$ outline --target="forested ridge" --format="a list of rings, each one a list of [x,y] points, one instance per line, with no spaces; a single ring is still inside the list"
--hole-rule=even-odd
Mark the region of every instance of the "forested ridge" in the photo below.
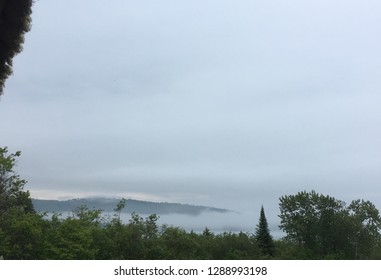
[[[122,222],[120,215],[128,201],[122,198],[115,206],[113,216],[108,218],[102,217],[102,210],[81,206],[74,210],[70,216],[63,218],[58,213],[49,218],[34,209],[29,192],[23,189],[26,183],[14,170],[16,158],[20,156],[20,152],[10,154],[7,148],[0,148],[0,257],[6,259],[381,259],[381,220],[378,209],[369,201],[355,200],[348,204],[329,196],[310,191],[301,191],[294,195],[282,196],[279,200],[281,222],[279,226],[285,233],[285,237],[279,240],[274,240],[268,227],[264,206],[260,208],[260,221],[248,221],[255,229],[250,233],[242,232],[238,233],[226,232],[217,235],[207,228],[201,233],[190,232],[176,226],[158,225],[159,216],[154,213],[145,218],[133,213],[127,223]]]
[[[182,214],[194,216],[200,215],[201,213],[206,212],[228,213],[233,211],[226,209],[211,207],[196,205],[182,204],[178,203],[158,202],[144,201],[132,199],[127,199],[123,211],[129,213],[135,212],[141,214],[150,214],[154,213],[159,215],[168,214]],[[36,210],[40,212],[71,212],[82,205],[86,205],[90,209],[96,208],[106,212],[112,212],[121,198],[87,198],[64,200],[51,200],[33,199],[32,197],[32,202]]]

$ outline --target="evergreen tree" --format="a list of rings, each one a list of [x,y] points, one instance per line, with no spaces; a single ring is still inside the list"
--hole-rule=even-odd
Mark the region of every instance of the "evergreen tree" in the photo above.
[[[5,81],[12,72],[13,57],[21,51],[24,40],[24,34],[30,30],[31,24],[31,17],[33,0],[0,0],[0,97],[2,94]]]
[[[258,244],[258,246],[262,252],[262,254],[271,256],[274,254],[274,250],[275,248],[273,239],[269,232],[268,223],[265,214],[263,206],[261,208],[259,222],[256,229],[255,237]]]

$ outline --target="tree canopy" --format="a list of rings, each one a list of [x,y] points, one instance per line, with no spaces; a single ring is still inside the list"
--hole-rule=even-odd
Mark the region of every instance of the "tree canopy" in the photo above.
[[[40,241],[42,232],[39,224],[41,220],[34,210],[28,191],[24,191],[25,180],[21,179],[19,175],[14,170],[17,157],[21,154],[19,151],[12,154],[9,153],[7,147],[0,148],[0,256],[13,259],[32,258],[32,252]]]
[[[13,59],[15,55],[22,51],[22,45],[24,41],[24,34],[30,30],[31,26],[31,17],[33,0],[0,0],[0,96],[2,95],[4,86],[6,80],[12,73]]]
[[[31,199],[29,195],[29,192],[24,190],[24,185],[26,184],[26,180],[21,179],[19,175],[14,171],[16,160],[22,153],[18,151],[9,155],[7,147],[1,148],[0,146],[0,216],[10,209],[15,207],[27,212],[33,213],[34,210]]]
[[[281,222],[279,227],[287,233],[286,240],[298,245],[305,253],[305,258],[346,258],[353,259],[370,257],[376,244],[379,246],[381,226],[381,220],[379,212],[371,202],[362,200],[354,200],[348,206],[343,202],[327,195],[318,194],[314,191],[309,192],[303,191],[295,195],[281,196],[279,205]]]

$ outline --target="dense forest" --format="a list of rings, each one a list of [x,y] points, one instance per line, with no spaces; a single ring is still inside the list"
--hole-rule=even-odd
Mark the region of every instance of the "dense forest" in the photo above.
[[[43,213],[37,212],[34,208],[29,192],[24,190],[25,182],[14,170],[16,158],[20,156],[20,151],[10,155],[7,148],[0,148],[0,258],[7,259],[157,259],[336,259],[381,259],[381,220],[379,212],[371,202],[362,200],[354,200],[348,205],[332,197],[314,192],[301,191],[294,195],[283,196],[279,199],[280,217],[280,228],[286,233],[285,237],[274,241],[269,230],[264,208],[260,208],[260,217],[254,233],[237,233],[227,232],[216,235],[207,228],[201,233],[188,232],[181,228],[172,226],[158,226],[158,217],[155,213],[144,218],[134,212],[127,223],[121,222],[120,215],[128,200],[122,199],[115,205],[113,218],[103,218],[101,209],[90,209],[86,206],[77,207],[70,216],[63,218],[58,213],[49,218]]]

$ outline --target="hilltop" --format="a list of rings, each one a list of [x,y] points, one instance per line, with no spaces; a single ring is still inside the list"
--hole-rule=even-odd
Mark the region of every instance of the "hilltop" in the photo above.
[[[125,207],[122,212],[129,213],[135,212],[139,214],[150,214],[154,213],[159,215],[168,214],[180,214],[196,216],[204,212],[213,212],[224,213],[233,212],[233,211],[226,209],[204,206],[193,205],[177,203],[143,201],[131,199],[127,199]],[[37,211],[44,212],[69,212],[74,210],[81,205],[85,205],[90,209],[100,209],[106,212],[113,212],[120,199],[116,198],[82,198],[80,199],[73,199],[61,201],[62,200],[52,200],[32,199],[34,207]]]

